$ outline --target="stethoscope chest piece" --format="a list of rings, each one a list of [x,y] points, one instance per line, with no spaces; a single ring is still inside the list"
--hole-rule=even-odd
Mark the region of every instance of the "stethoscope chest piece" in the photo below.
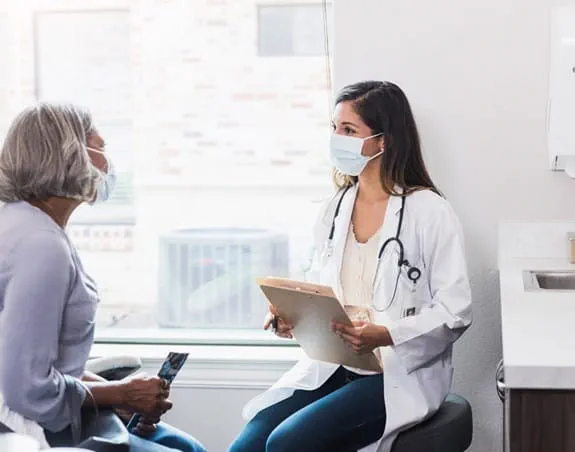
[[[421,276],[421,271],[419,268],[415,267],[409,267],[409,269],[407,272],[407,278],[415,284],[417,283]]]

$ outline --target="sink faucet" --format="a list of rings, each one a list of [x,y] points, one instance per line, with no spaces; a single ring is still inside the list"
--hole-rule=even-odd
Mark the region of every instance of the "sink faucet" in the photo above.
[[[569,232],[568,235],[568,247],[569,259],[572,264],[575,264],[575,232]]]

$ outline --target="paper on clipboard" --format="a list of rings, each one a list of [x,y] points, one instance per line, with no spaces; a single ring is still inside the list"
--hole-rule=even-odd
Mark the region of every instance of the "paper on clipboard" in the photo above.
[[[330,287],[280,278],[261,278],[256,281],[269,301],[276,309],[282,318],[294,325],[292,333],[307,355],[312,359],[339,364],[371,371],[382,372],[382,365],[374,352],[361,355],[356,354],[353,349],[331,330],[330,326],[332,319],[344,324],[351,325],[351,321],[343,307]]]

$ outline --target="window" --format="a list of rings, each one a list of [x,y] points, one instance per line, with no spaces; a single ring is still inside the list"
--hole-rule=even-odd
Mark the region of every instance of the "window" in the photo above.
[[[10,120],[10,112],[6,107],[2,108],[1,106],[8,106],[10,78],[10,74],[4,67],[4,70],[0,70],[0,132],[1,136],[5,135],[7,124]],[[9,29],[9,19],[7,14],[0,12],[0,56],[5,56],[9,54],[10,48],[8,43]]]
[[[236,2],[143,2],[139,0],[32,0],[4,11],[9,21],[31,25],[24,29],[0,28],[7,36],[9,51],[0,43],[1,56],[14,75],[7,104],[0,103],[0,118],[9,117],[34,100],[72,101],[89,107],[120,175],[113,199],[98,206],[82,206],[72,216],[68,231],[87,268],[99,285],[101,299],[97,319],[97,336],[100,340],[244,342],[276,340],[260,328],[268,304],[255,283],[255,277],[273,275],[301,278],[309,256],[312,228],[321,200],[331,192],[328,140],[331,111],[322,42],[306,58],[295,61],[291,57],[261,58],[258,51],[258,23],[277,7],[259,7],[255,0]],[[301,41],[322,41],[323,19],[319,5],[280,9],[288,14],[291,53],[304,53]],[[286,40],[284,29],[266,29],[264,35],[273,42]],[[6,91],[6,82],[0,72],[0,97]]]
[[[114,162],[118,176],[118,186],[109,202],[97,209],[82,209],[77,216],[85,221],[117,220],[119,216],[133,223],[133,204],[132,105],[132,69],[130,42],[130,11],[123,9],[112,10],[64,11],[40,11],[35,14],[35,88],[37,100],[72,102],[89,107],[97,121],[97,127],[114,155]]]
[[[326,9],[329,16],[331,9],[331,4],[326,8],[321,4],[309,4],[305,5],[260,5],[258,18],[259,34],[258,39],[260,56],[277,56],[281,57],[290,56],[315,56],[324,55],[326,46],[325,37],[324,18]],[[331,21],[328,21],[328,28],[331,29]]]

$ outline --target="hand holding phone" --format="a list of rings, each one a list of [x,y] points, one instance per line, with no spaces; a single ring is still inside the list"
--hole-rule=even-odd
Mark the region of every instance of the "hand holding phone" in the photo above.
[[[158,377],[162,379],[165,383],[165,389],[169,390],[170,386],[188,358],[188,353],[182,353],[170,352],[164,361],[158,373]],[[143,416],[140,413],[136,413],[131,418],[127,426],[128,430],[134,433],[146,434],[151,429],[144,429],[147,431],[140,431],[142,430],[137,428]],[[144,422],[147,426],[150,423]]]

